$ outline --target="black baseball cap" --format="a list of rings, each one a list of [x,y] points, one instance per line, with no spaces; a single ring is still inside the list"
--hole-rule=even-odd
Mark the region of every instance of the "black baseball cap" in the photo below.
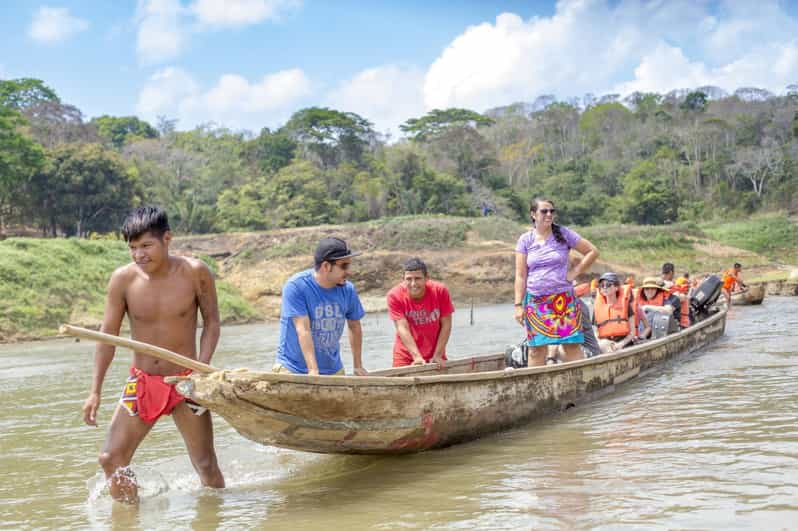
[[[318,244],[314,256],[314,260],[317,265],[327,261],[331,262],[360,255],[361,252],[352,251],[343,239],[332,237],[322,239]]]

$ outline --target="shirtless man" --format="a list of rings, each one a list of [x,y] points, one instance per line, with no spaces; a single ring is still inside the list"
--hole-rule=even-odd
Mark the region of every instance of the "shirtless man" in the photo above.
[[[166,213],[158,207],[140,207],[128,216],[121,228],[134,262],[117,269],[110,278],[101,332],[118,335],[124,315],[128,316],[132,339],[156,345],[205,363],[210,362],[220,335],[220,324],[214,279],[206,265],[195,259],[169,255],[170,230]],[[224,488],[224,480],[218,465],[213,443],[211,414],[195,404],[188,402],[171,385],[163,383],[163,376],[187,373],[183,367],[136,352],[134,356],[129,378],[115,411],[99,461],[109,482],[110,494],[114,499],[129,503],[138,502],[138,492],[134,476],[128,467],[137,448],[159,417],[170,413],[184,440],[192,463],[204,486]],[[115,350],[113,346],[98,343],[95,353],[91,391],[83,406],[84,422],[95,427],[105,374],[113,359]],[[196,347],[197,309],[202,313],[203,325],[198,356]]]

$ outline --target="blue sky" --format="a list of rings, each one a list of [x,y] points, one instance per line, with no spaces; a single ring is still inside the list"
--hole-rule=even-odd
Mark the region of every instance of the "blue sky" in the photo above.
[[[380,131],[393,130],[403,121],[437,107],[459,106],[482,110],[551,93],[563,98],[640,90],[661,92],[712,84],[730,91],[742,86],[757,86],[779,93],[798,80],[798,22],[795,3],[774,1],[628,0],[490,1],[218,0],[31,0],[3,3],[0,32],[0,78],[36,77],[53,87],[66,102],[76,105],[86,116],[135,114],[152,122],[160,115],[179,119],[179,128],[189,128],[204,122],[254,130],[281,125],[295,110],[313,104],[356,112],[373,121]]]

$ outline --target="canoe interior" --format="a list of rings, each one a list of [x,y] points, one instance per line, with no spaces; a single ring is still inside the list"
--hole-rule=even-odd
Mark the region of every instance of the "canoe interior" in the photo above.
[[[395,454],[423,451],[463,442],[526,422],[533,418],[586,403],[598,396],[613,391],[617,385],[645,373],[660,363],[681,354],[694,352],[724,333],[726,314],[724,310],[684,331],[619,352],[559,365],[505,370],[504,353],[449,360],[444,369],[433,365],[376,370],[367,377],[286,375],[240,369],[203,375],[195,374],[178,384],[179,391],[223,417],[242,435],[261,444],[322,453]]]

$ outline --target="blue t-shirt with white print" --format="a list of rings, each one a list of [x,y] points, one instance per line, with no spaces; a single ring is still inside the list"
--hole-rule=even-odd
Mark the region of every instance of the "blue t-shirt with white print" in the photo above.
[[[301,350],[293,318],[307,315],[310,319],[311,331],[320,374],[334,374],[343,368],[340,353],[340,341],[347,320],[360,320],[365,313],[353,284],[347,280],[345,285],[331,288],[324,288],[315,280],[313,268],[295,274],[288,280],[283,288],[280,324],[280,336],[277,353],[277,362],[284,366],[294,373],[308,373],[307,366]]]

